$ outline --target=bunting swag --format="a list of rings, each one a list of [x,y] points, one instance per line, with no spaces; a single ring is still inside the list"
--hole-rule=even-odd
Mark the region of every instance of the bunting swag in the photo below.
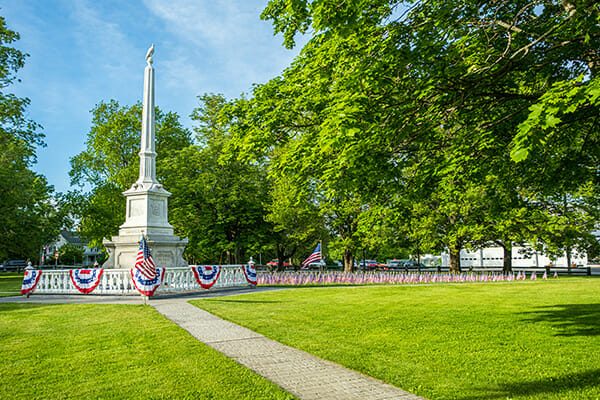
[[[69,271],[72,283],[81,293],[86,294],[92,292],[98,285],[104,269],[76,269]]]
[[[192,269],[197,281],[203,289],[208,289],[214,285],[218,278],[220,274],[221,270],[221,266],[192,266]]]
[[[142,294],[146,296],[152,296],[156,290],[162,282],[165,272],[165,267],[161,268],[156,268],[157,275],[153,278],[149,279],[142,275],[140,271],[136,269],[131,269],[131,274],[133,282],[137,290]]]
[[[248,282],[253,285],[257,285],[257,274],[254,265],[244,265],[243,268],[244,273]]]
[[[26,270],[24,276],[23,284],[22,285],[21,294],[27,294],[33,291],[37,285],[41,276],[42,272],[41,270]]]

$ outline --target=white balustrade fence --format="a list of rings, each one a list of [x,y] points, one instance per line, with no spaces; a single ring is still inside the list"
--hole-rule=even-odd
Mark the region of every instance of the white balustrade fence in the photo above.
[[[94,295],[140,295],[133,282],[130,269],[104,269],[98,286],[89,294]],[[156,291],[154,295],[210,290],[202,288],[197,281],[191,267],[165,268],[165,274],[162,282]],[[82,294],[72,283],[69,270],[43,270],[39,281],[32,294]],[[217,280],[211,288],[240,287],[249,286],[242,265],[224,265]]]

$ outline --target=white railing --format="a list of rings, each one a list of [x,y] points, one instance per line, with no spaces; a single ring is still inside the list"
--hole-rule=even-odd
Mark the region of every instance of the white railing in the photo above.
[[[89,295],[140,295],[133,283],[130,269],[104,269],[98,286]],[[176,268],[166,268],[163,281],[156,291],[155,295],[175,293],[181,293],[208,290],[203,288],[198,284],[191,267],[178,267]],[[73,295],[82,294],[74,285],[71,280],[69,270],[43,270],[39,281],[32,294],[62,294]],[[243,270],[244,265],[223,265],[219,277],[212,288],[241,287],[249,285]]]

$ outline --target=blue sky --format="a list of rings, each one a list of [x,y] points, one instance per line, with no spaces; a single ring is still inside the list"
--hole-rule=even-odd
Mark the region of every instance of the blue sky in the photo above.
[[[38,162],[34,169],[45,176],[59,193],[70,189],[68,172],[70,168],[69,160],[84,149],[85,141],[91,126],[91,110],[98,102],[116,99],[123,105],[131,105],[142,98],[145,55],[151,44],[155,45],[154,64],[156,85],[156,105],[165,111],[176,111],[187,128],[193,127],[188,116],[198,104],[197,96],[207,92],[222,93],[228,98],[238,97],[242,93],[250,93],[253,83],[263,83],[280,74],[299,52],[300,46],[291,51],[283,48],[281,35],[274,37],[271,23],[258,18],[268,0],[141,0],[137,1],[87,0],[3,0],[0,4],[0,14],[4,17],[9,28],[20,33],[22,39],[12,45],[29,54],[25,66],[17,75],[22,81],[9,87],[8,91],[31,100],[27,116],[42,125],[48,147],[38,149]]]

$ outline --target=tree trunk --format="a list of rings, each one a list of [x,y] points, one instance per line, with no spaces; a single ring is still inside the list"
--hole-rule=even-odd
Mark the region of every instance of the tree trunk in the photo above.
[[[343,257],[344,268],[344,272],[352,272],[354,268],[354,259],[352,253],[348,250],[344,250]]]
[[[241,250],[240,248],[236,246],[235,251],[235,253],[234,258],[235,258],[233,263],[235,264],[239,264],[241,261]]]
[[[230,250],[226,250],[226,264],[228,265],[232,264],[232,260],[233,256],[231,251]]]
[[[567,245],[565,252],[566,252],[566,256],[568,272],[570,275],[572,266],[571,263],[572,263],[571,258],[571,248],[568,246]]]
[[[503,273],[511,273],[512,271],[512,242],[508,241],[504,241],[502,244],[503,250],[504,251],[503,258]]]
[[[455,247],[457,248],[451,248],[449,249],[450,255],[450,259],[449,272],[452,273],[460,273],[461,271],[460,260],[460,246]]]
[[[276,248],[277,259],[278,259],[277,271],[281,272],[285,270],[285,268],[283,264],[284,262],[284,254],[283,250],[281,246],[277,245]]]

